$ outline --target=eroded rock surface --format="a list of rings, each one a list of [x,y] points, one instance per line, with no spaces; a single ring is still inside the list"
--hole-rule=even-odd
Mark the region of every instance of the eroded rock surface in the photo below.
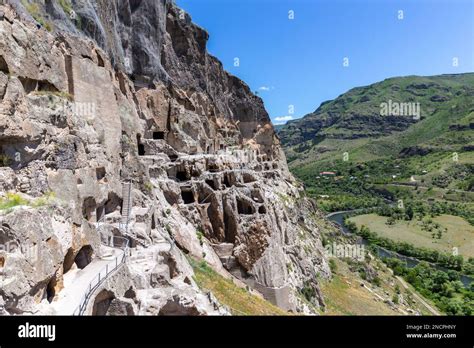
[[[220,62],[206,52],[207,33],[192,23],[190,17],[169,1],[76,1],[73,8],[76,18],[52,0],[38,6],[43,22],[51,24],[49,32],[35,21],[18,0],[0,8],[4,15],[0,19],[0,180],[0,195],[14,194],[22,196],[22,204],[0,213],[0,243],[15,241],[25,247],[0,251],[1,301],[5,313],[55,313],[55,302],[60,301],[62,292],[109,256],[103,247],[104,241],[129,240],[127,264],[97,288],[86,314],[129,315],[179,315],[228,314],[228,310],[197,288],[187,257],[203,259],[223,276],[239,278],[285,310],[312,312],[301,298],[300,291],[310,286],[316,295],[312,300],[314,307],[325,305],[316,278],[330,276],[316,224],[311,217],[316,208],[303,194],[287,168],[285,158],[261,99],[253,95],[245,83],[224,71]],[[31,245],[39,250],[37,259],[28,255]]]

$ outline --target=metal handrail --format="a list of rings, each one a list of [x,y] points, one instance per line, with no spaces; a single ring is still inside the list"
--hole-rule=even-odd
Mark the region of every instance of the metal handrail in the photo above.
[[[122,240],[122,247],[123,253],[115,257],[115,264],[110,270],[108,263],[89,284],[88,289],[81,299],[80,303],[73,313],[74,316],[79,316],[83,315],[87,307],[89,301],[96,289],[117,270],[125,264],[127,257],[129,240],[125,238],[121,237],[115,237],[115,235],[112,239],[111,247],[115,247],[114,238]]]
[[[96,231],[100,233],[102,231],[104,224],[106,220],[106,217],[105,212],[100,219],[95,223]]]
[[[103,224],[105,222],[106,214],[104,213],[100,219],[95,223],[96,228],[97,228]]]

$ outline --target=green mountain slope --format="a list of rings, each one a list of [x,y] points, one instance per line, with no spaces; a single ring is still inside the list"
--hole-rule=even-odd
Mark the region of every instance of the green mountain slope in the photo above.
[[[442,190],[438,198],[446,199],[451,194],[451,198],[458,201],[471,201],[473,185],[474,145],[474,73],[425,77],[414,76],[391,78],[368,86],[355,88],[331,101],[325,102],[314,112],[298,120],[291,121],[279,130],[279,135],[285,148],[290,167],[295,174],[304,181],[309,193],[334,197],[341,201],[351,199],[359,206],[376,204],[375,198],[380,198],[380,184],[386,193],[390,185],[407,184]],[[335,178],[319,174],[326,171],[335,172]],[[389,113],[384,109],[388,104],[393,106]],[[345,208],[341,205],[332,208]],[[393,105],[400,106],[398,111]],[[416,113],[418,104],[420,113]],[[427,196],[422,199],[433,198]]]

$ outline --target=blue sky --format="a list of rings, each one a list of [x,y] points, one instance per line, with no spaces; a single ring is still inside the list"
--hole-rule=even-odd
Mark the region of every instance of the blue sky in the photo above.
[[[177,0],[177,4],[190,14],[194,22],[206,29],[211,34],[207,50],[222,61],[226,70],[242,79],[264,99],[266,108],[275,124],[284,119],[301,117],[315,110],[321,102],[332,99],[354,87],[366,85],[394,76],[418,75],[470,72],[474,72],[474,0]],[[349,58],[349,66],[344,68],[343,63],[345,57]],[[233,66],[236,56],[240,61],[240,67]],[[294,19],[289,19],[289,11],[293,11]],[[458,67],[453,66],[454,57],[458,62]],[[399,19],[399,11],[403,11],[403,19]],[[291,105],[295,111],[291,115]]]

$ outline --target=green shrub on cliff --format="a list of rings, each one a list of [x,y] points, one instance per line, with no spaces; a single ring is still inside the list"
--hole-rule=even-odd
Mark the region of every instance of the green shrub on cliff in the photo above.
[[[35,20],[37,22],[42,26],[49,32],[53,31],[53,24],[43,18],[39,7],[37,3],[33,2],[30,2],[26,0],[22,0],[22,3],[25,8],[28,12]]]

